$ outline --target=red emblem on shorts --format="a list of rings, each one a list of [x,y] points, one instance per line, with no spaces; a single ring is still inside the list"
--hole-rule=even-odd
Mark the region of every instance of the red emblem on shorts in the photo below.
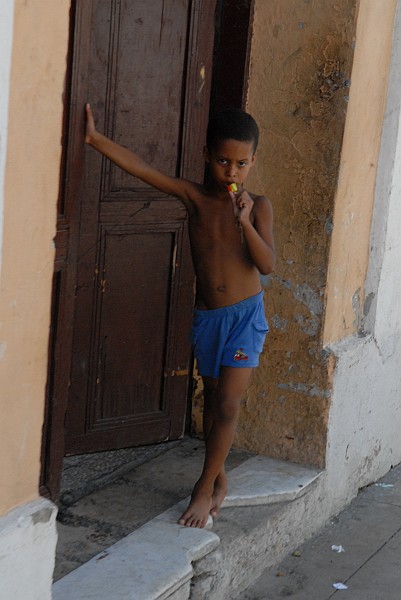
[[[237,350],[234,356],[234,360],[237,361],[248,360],[248,357],[243,350],[243,348],[241,348]]]

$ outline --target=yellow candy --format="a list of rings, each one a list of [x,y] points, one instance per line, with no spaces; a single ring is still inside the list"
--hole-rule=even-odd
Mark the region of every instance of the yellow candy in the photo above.
[[[233,183],[227,186],[229,191],[234,192],[234,193],[238,191],[238,188],[236,183],[234,181]]]

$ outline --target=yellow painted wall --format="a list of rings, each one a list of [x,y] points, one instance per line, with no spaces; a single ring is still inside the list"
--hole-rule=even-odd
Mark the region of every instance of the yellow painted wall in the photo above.
[[[377,167],[388,83],[396,0],[360,0],[360,4],[350,99],[347,115],[337,192],[335,201],[334,224],[327,283],[326,317],[324,328],[324,343],[335,342],[357,331],[363,309],[365,280],[368,266],[371,222],[374,200]]]
[[[53,238],[55,234],[56,209],[59,181],[64,80],[66,69],[70,0],[15,0],[10,93],[8,140],[6,161],[3,253],[0,298],[0,340],[2,344],[2,354],[0,360],[0,516],[13,507],[38,496],[38,488],[46,374],[51,292],[54,252]]]

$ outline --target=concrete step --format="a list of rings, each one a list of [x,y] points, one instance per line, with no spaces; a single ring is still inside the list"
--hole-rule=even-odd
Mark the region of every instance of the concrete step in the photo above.
[[[244,589],[266,567],[267,561],[273,560],[289,549],[288,541],[294,542],[294,532],[289,536],[290,531],[297,527],[295,538],[303,539],[302,515],[308,512],[308,499],[321,474],[317,470],[265,457],[257,456],[246,461],[229,473],[230,490],[219,518],[214,525],[210,519],[209,527],[202,530],[177,526],[177,520],[188,503],[188,498],[161,514],[60,580],[53,585],[53,600],[109,600],[113,598],[128,600],[179,600],[207,598],[219,600],[233,596],[231,590]]]

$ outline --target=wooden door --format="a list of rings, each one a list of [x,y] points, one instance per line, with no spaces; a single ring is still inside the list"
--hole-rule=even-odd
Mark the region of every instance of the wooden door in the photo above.
[[[75,272],[74,303],[69,391],[65,423],[65,452],[70,454],[150,443],[177,438],[183,433],[190,375],[190,349],[189,332],[193,302],[194,277],[191,264],[186,212],[181,202],[168,197],[129,176],[91,149],[77,150],[74,144],[67,159],[66,203],[79,204],[69,242],[71,267]],[[82,143],[83,107],[86,100],[91,102],[99,129],[118,142],[136,151],[158,168],[170,174],[201,180],[203,173],[202,149],[208,113],[214,28],[214,2],[201,0],[95,0],[77,3],[70,122]]]
[[[179,202],[167,198],[115,169],[83,144],[85,102],[91,100],[99,127],[112,137],[136,150],[167,172],[201,180],[204,166],[200,155],[207,119],[210,85],[213,35],[215,31],[212,108],[243,105],[246,92],[248,52],[254,0],[216,0],[199,0],[125,0],[72,0],[71,31],[63,135],[63,163],[58,208],[55,269],[53,287],[46,411],[42,446],[41,495],[58,499],[63,454],[136,445],[177,436],[182,433],[187,385],[190,380],[188,332],[193,300],[193,275],[189,260],[186,213]]]

